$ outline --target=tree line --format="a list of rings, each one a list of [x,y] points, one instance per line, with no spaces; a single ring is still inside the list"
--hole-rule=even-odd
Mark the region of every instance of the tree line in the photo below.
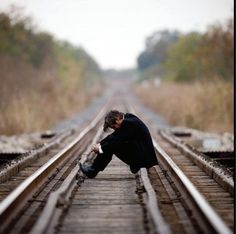
[[[99,66],[93,58],[81,47],[77,47],[65,41],[59,41],[50,34],[39,30],[31,18],[24,16],[22,10],[17,7],[7,12],[0,12],[0,77],[1,81],[0,90],[0,133],[8,135],[36,131],[40,131],[51,128],[58,122],[68,118],[82,110],[94,98],[101,93],[102,79],[102,72]]]
[[[31,18],[24,16],[22,12],[16,7],[8,12],[0,12],[0,64],[2,68],[0,72],[0,76],[5,90],[13,88],[12,85],[17,89],[24,89],[25,85],[29,90],[31,83],[33,86],[44,83],[47,87],[51,82],[52,86],[60,85],[65,88],[71,85],[85,85],[100,79],[102,75],[101,69],[94,59],[81,47],[77,47],[65,41],[59,41],[50,34],[46,32],[39,31]]]
[[[217,24],[208,27],[206,33],[194,32],[183,34],[178,31],[170,31],[166,30],[160,31],[154,33],[146,39],[146,47],[144,51],[140,53],[137,59],[138,70],[141,72],[141,79],[149,79],[157,77],[160,77],[166,80],[183,81],[206,80],[210,80],[215,77],[225,80],[233,80],[233,76],[234,62],[233,57],[234,45],[233,20],[229,19],[225,25]]]

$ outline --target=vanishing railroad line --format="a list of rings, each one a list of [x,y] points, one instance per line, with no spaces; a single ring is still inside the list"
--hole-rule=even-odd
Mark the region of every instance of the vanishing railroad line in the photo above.
[[[14,191],[0,203],[1,233],[69,233],[73,232],[86,233],[233,233],[233,196],[232,192],[233,184],[231,179],[215,172],[214,178],[200,167],[201,159],[196,164],[196,158],[192,159],[175,145],[173,139],[164,131],[159,133],[150,126],[157,155],[160,164],[148,170],[142,169],[135,175],[130,173],[126,165],[114,158],[105,170],[101,172],[93,179],[88,179],[77,175],[78,167],[77,162],[78,156],[81,161],[88,162],[93,159],[94,155],[89,153],[90,145],[104,137],[101,127],[103,116],[108,107],[106,107],[95,119],[89,127],[82,131],[76,139],[71,139],[70,143],[29,177]],[[113,103],[113,107],[125,111],[133,111],[129,106],[121,105],[119,100]],[[25,188],[32,184],[36,184],[36,187]],[[45,175],[39,180],[40,174]],[[66,160],[59,157],[67,157]],[[4,189],[4,183],[0,186]],[[217,178],[217,182],[213,179]]]

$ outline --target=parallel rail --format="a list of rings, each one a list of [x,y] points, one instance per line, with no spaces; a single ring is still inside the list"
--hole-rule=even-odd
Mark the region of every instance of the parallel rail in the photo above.
[[[61,213],[62,209],[58,210],[58,206],[67,204],[69,202],[69,198],[71,194],[71,193],[77,184],[79,184],[83,182],[83,178],[84,177],[80,176],[79,181],[77,179],[79,178],[77,178],[80,172],[78,165],[71,171],[71,172],[63,183],[59,189],[51,193],[44,209],[37,221],[33,227],[30,233],[33,234],[42,234],[49,230],[53,231],[54,227],[58,224],[58,219],[55,219],[55,214],[57,209],[59,213]],[[87,155],[89,154],[89,150],[92,146],[88,146],[87,151],[82,155],[86,156],[80,159],[80,162],[83,163],[87,160]],[[93,140],[91,145],[95,143],[96,143],[97,139],[100,137],[102,128],[100,126],[100,128]],[[57,216],[58,218],[58,213]]]
[[[215,165],[213,166],[211,162],[206,162],[206,159],[202,158],[198,154],[194,152],[186,145],[179,142],[174,138],[169,136],[165,131],[160,131],[160,135],[172,144],[176,146],[178,148],[184,153],[190,156],[190,157],[194,163],[204,170],[207,174],[213,178],[227,191],[233,196],[234,192],[234,184],[233,177],[231,176],[226,176],[224,171],[220,167]]]
[[[193,216],[204,233],[220,233],[229,234],[233,232],[230,229],[207,201],[171,158],[153,138],[153,142],[161,168],[164,168],[172,178],[182,197],[184,197],[187,205],[192,212]],[[22,205],[35,190],[39,186],[40,186],[55,168],[63,161],[66,156],[84,137],[90,131],[98,125],[108,107],[104,107],[104,108],[88,127],[87,127],[65,148],[58,153],[50,160],[30,177],[28,178],[7,197],[0,205],[0,219],[1,221],[0,232],[4,231],[6,227],[10,222],[15,212],[20,209]],[[78,186],[76,178],[79,169],[76,165],[57,191],[52,192],[48,200],[40,217],[31,230],[30,234],[40,234],[48,232],[53,233],[56,225],[58,224],[60,216],[63,210],[68,204],[71,193],[76,186]],[[147,201],[146,206],[151,218],[154,228],[155,233],[163,233],[168,234],[172,232],[168,223],[163,216],[158,204],[157,195],[152,186],[146,169],[142,168],[140,171],[139,175],[147,195]],[[92,142],[95,143],[101,135],[101,126]],[[128,109],[135,113],[134,108],[129,106]],[[84,163],[88,158],[84,157],[81,159]],[[79,183],[83,183],[83,177],[80,177]],[[159,168],[155,167],[154,167],[158,173]],[[88,155],[88,150],[84,154],[84,155]]]
[[[153,143],[158,156],[159,161],[165,168],[169,173],[171,177],[175,177],[173,179],[182,195],[182,196],[186,198],[186,202],[189,207],[193,213],[194,217],[203,229],[205,233],[221,233],[228,234],[232,233],[232,232],[222,219],[215,211],[212,207],[192,183],[181,170],[174,162],[171,158],[161,147],[153,138]],[[136,110],[131,106],[130,108],[134,114]],[[230,189],[232,185],[233,186],[230,180]],[[232,189],[231,190],[232,193]]]
[[[5,199],[1,202],[0,207],[0,219],[2,223],[0,227],[0,232],[2,232],[7,226],[17,211],[21,208],[24,203],[29,197],[45,180],[56,167],[59,163],[63,161],[68,154],[83,138],[87,133],[97,125],[99,121],[101,121],[107,109],[106,105],[91,123],[65,148],[58,153],[52,158],[44,165],[36,171],[33,175],[29,177],[19,186]]]
[[[33,234],[40,234],[47,233],[49,229],[53,233],[54,228],[58,224],[58,220],[53,219],[59,203],[63,200],[64,205],[69,202],[70,193],[76,185],[75,178],[77,174],[76,172],[79,168],[75,168],[70,174],[65,182],[63,183],[62,188],[52,193],[51,194],[49,199],[40,217],[37,222],[34,226],[30,233]],[[169,225],[165,221],[159,209],[157,200],[155,192],[152,187],[150,180],[149,181],[147,170],[144,168],[142,168],[139,174],[141,180],[147,193],[147,203],[146,205],[151,217],[154,227],[156,233],[161,233],[170,234],[171,232]],[[101,134],[101,127],[93,141],[95,143]],[[83,162],[87,160],[86,158],[82,159]],[[57,211],[61,213],[63,211]]]
[[[175,178],[175,182],[181,192],[185,194],[182,195],[185,197],[189,207],[191,207],[193,214],[198,222],[204,230],[205,233],[221,233],[228,234],[233,233],[222,220],[207,201],[196,188],[192,183],[181,170],[173,161],[170,157],[160,146],[155,140],[153,140],[154,146],[158,153],[159,162],[164,165],[170,173]]]

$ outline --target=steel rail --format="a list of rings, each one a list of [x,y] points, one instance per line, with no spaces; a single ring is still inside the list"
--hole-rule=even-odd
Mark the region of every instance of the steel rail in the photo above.
[[[222,168],[215,166],[214,166],[210,163],[206,163],[205,159],[201,157],[187,147],[188,146],[181,143],[175,138],[174,139],[167,134],[166,132],[162,131],[160,131],[161,136],[167,140],[178,148],[183,152],[190,156],[190,160],[191,160],[201,168],[210,176],[216,180],[222,187],[232,195],[234,194],[234,183],[233,178],[229,176],[225,176],[223,172],[222,173]]]
[[[170,228],[169,226],[162,215],[160,211],[156,197],[156,194],[152,186],[148,176],[147,169],[145,168],[141,168],[141,172],[140,175],[141,179],[143,182],[144,187],[147,193],[148,197],[147,205],[149,213],[150,213],[156,232],[162,234],[168,234],[172,233]],[[129,109],[134,113],[136,113],[133,107],[129,104],[126,105],[130,108],[127,109]]]
[[[48,232],[48,233],[52,233],[55,231],[54,228],[58,223],[57,223],[59,215],[58,216],[59,211],[55,216],[58,205],[66,205],[69,201],[69,197],[70,195],[77,183],[76,176],[78,172],[79,168],[77,164],[73,169],[62,184],[60,188],[57,190],[51,193],[43,210],[30,232],[30,234],[42,234]],[[92,141],[91,145],[95,143],[102,133],[102,127],[100,127]],[[80,162],[83,163],[86,161],[88,153],[90,153],[90,147],[88,147],[88,148],[85,152],[84,157],[81,158]]]
[[[141,168],[140,176],[142,180],[144,188],[147,193],[148,197],[147,206],[149,211],[151,215],[152,220],[154,224],[156,233],[163,234],[168,234],[172,233],[170,228],[169,226],[164,219],[160,211],[156,197],[156,194],[152,186],[148,176],[147,169],[145,168]]]
[[[169,156],[153,138],[153,142],[154,146],[159,155],[159,158],[161,158],[162,163],[166,165],[171,173],[173,173],[178,178],[180,183],[178,187],[180,188],[180,186],[184,188],[185,193],[188,197],[187,201],[190,206],[195,207],[197,210],[199,215],[197,216],[199,221],[203,224],[205,232],[208,233],[231,234],[232,234],[232,232],[229,228],[219,216],[212,207],[198,190],[182,171],[174,162]],[[130,107],[131,110],[135,113],[134,107]],[[211,230],[209,232],[209,228],[210,226]]]
[[[52,141],[43,146],[43,147],[32,151],[32,153],[26,157],[25,157],[19,161],[12,162],[7,168],[0,171],[0,183],[2,183],[6,181],[12,176],[13,176],[17,173],[23,168],[24,168],[28,165],[36,160],[43,154],[47,151],[59,145],[60,141],[61,141],[66,138],[71,134],[71,130],[61,134],[55,141]]]
[[[97,125],[104,115],[107,108],[108,104],[106,104],[96,117],[77,137],[63,149],[59,152],[45,164],[29,177],[25,180],[11,193],[0,203],[0,219],[1,221],[0,232],[5,229],[13,215],[23,206],[24,200],[25,202],[31,193],[35,190],[36,186],[40,186],[44,180],[53,170],[64,158],[66,154],[70,152],[77,143],[81,141],[86,134]]]
[[[197,209],[198,213],[197,217],[196,217],[198,221],[200,221],[203,226],[205,233],[210,233],[231,234],[232,232],[211,206],[193,184],[182,171],[173,161],[169,156],[153,138],[153,142],[154,146],[158,153],[159,159],[163,164],[167,166],[169,171],[175,175],[178,179],[180,183],[180,186],[184,188],[188,197],[189,198],[185,201]]]
[[[50,233],[53,233],[54,230],[52,228],[53,224],[55,224],[57,220],[55,219],[60,215],[56,214],[57,207],[64,206],[67,204],[69,195],[70,193],[76,185],[76,177],[79,167],[75,166],[71,172],[64,181],[59,189],[51,193],[43,210],[39,218],[38,218],[36,223],[31,230],[30,233],[34,234],[45,233],[45,232],[50,230]]]

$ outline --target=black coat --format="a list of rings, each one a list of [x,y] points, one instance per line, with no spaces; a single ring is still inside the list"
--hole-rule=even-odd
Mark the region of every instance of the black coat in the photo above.
[[[144,167],[148,168],[154,165],[158,164],[153,144],[151,136],[149,131],[146,125],[136,116],[130,113],[126,113],[123,121],[120,128],[116,129],[113,133],[109,135],[100,142],[102,150],[105,154],[113,154],[117,155],[120,159],[126,163],[131,166],[137,167],[139,168]]]

